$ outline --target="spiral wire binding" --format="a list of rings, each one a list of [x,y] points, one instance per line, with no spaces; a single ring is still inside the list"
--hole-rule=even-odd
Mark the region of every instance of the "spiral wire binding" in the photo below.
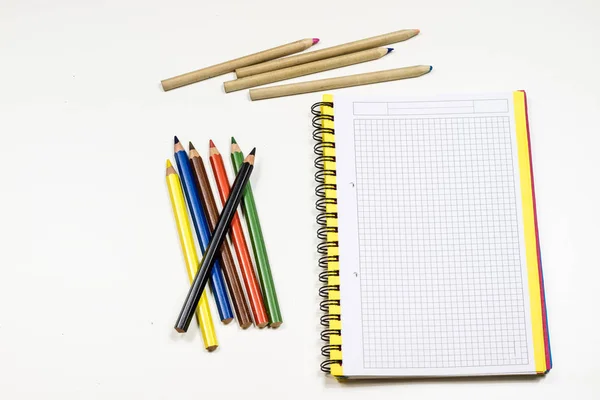
[[[339,231],[336,227],[327,226],[327,220],[332,219],[337,219],[338,214],[334,212],[326,212],[326,206],[332,204],[337,204],[337,199],[331,198],[326,198],[326,190],[336,190],[336,185],[324,183],[327,176],[336,176],[336,170],[325,170],[325,162],[335,162],[335,156],[324,156],[324,148],[335,148],[335,142],[326,142],[322,140],[324,134],[335,134],[334,129],[322,127],[323,121],[333,121],[334,117],[330,115],[324,115],[321,111],[321,106],[334,107],[332,102],[319,102],[312,105],[311,112],[313,114],[312,125],[314,127],[313,138],[316,142],[314,146],[316,157],[314,163],[317,170],[314,177],[317,184],[315,191],[317,196],[316,207],[319,213],[316,220],[318,225],[317,236],[321,241],[317,247],[317,251],[321,256],[319,260],[319,266],[322,270],[319,274],[319,281],[324,285],[319,288],[319,294],[323,299],[320,303],[320,308],[323,313],[319,321],[324,328],[321,334],[321,339],[327,343],[321,349],[321,354],[328,359],[324,361],[320,365],[322,372],[331,373],[331,364],[341,364],[341,360],[333,360],[329,359],[331,351],[340,351],[342,346],[329,343],[331,335],[341,335],[341,330],[329,329],[331,321],[340,321],[340,315],[329,313],[330,306],[340,306],[340,300],[329,299],[329,292],[333,290],[339,291],[339,285],[329,285],[329,276],[339,276],[339,271],[328,271],[329,262],[339,262],[339,256],[328,255],[328,249],[338,246],[338,242],[327,241],[327,234]]]

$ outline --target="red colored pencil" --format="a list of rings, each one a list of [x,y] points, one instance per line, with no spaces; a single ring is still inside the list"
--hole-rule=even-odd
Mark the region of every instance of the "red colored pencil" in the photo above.
[[[254,318],[254,324],[260,328],[265,327],[269,322],[258,281],[256,276],[238,213],[236,212],[231,223],[230,236],[235,250],[251,308]],[[222,204],[225,204],[230,192],[230,186],[222,157],[212,141],[210,141],[209,157],[212,169],[217,185],[219,194]]]

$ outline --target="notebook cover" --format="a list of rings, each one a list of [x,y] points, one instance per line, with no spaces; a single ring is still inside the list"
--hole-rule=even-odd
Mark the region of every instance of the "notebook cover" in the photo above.
[[[527,105],[527,99],[525,91],[521,90],[514,93],[515,118],[517,126],[517,132],[522,189],[524,198],[523,207],[530,210],[529,219],[526,223],[526,234],[531,236],[531,243],[527,243],[527,253],[532,252],[535,262],[527,266],[532,268],[529,275],[535,281],[530,283],[530,292],[532,303],[532,317],[534,324],[534,336],[538,335],[534,341],[536,364],[536,372],[541,373],[546,373],[552,368],[552,364],[544,286],[537,214],[534,179],[532,161],[530,132]],[[534,297],[534,293],[540,294]]]
[[[516,91],[513,98],[514,104],[521,187],[526,239],[527,269],[529,280],[530,302],[534,340],[535,369],[538,374],[547,373],[552,367],[544,286],[543,278],[535,196],[526,95],[524,91]],[[331,374],[336,377],[343,377],[342,357],[341,312],[339,284],[339,261],[328,261],[327,271],[337,273],[328,277],[328,315],[335,318],[328,318],[328,330],[340,332],[338,334],[328,334],[328,349],[339,349],[322,352],[328,356],[327,364]],[[336,181],[335,174],[324,174],[325,187],[334,187],[324,190],[326,223],[328,228],[337,227],[337,215],[337,196],[335,188]],[[320,106],[320,115],[332,117],[320,119],[322,130],[321,143],[335,143],[335,137],[333,133],[334,121],[333,96],[326,93]],[[338,239],[337,231],[329,231],[326,238],[326,243],[337,243]],[[323,171],[336,171],[335,161],[323,161]],[[322,146],[322,155],[335,157],[335,147]],[[339,256],[338,246],[328,246],[327,257]]]

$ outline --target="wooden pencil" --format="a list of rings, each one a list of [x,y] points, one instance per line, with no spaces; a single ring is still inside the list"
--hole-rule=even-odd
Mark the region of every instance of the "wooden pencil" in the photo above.
[[[432,66],[426,66],[422,65],[360,74],[339,77],[299,83],[266,87],[264,88],[250,89],[250,96],[252,100],[259,100],[322,91],[364,85],[417,77],[428,73],[432,70]]]
[[[244,329],[248,328],[252,323],[250,312],[236,269],[229,245],[226,239],[221,248],[221,255],[219,260],[223,268],[224,276],[229,288],[235,313],[240,327]],[[194,179],[197,189],[202,198],[202,203],[208,218],[208,224],[211,231],[213,231],[218,219],[219,214],[210,185],[204,163],[200,155],[191,142],[189,144],[189,150],[190,163],[193,171]]]
[[[303,51],[320,41],[316,38],[300,40],[246,56],[201,69],[160,81],[164,91],[167,91],[197,82],[234,71],[235,69],[260,63]]]
[[[241,78],[262,73],[316,61],[347,54],[404,41],[418,35],[420,31],[417,29],[408,29],[393,32],[377,36],[356,41],[298,55],[283,58],[245,67],[240,67],[235,70],[237,78]]]
[[[192,219],[195,232],[202,252],[204,252],[210,240],[211,234],[206,214],[201,203],[200,195],[196,189],[190,164],[187,154],[176,136],[174,138],[174,153],[182,185]],[[221,321],[225,324],[230,323],[233,319],[233,315],[220,264],[217,259],[214,266],[211,270],[210,286],[212,291]]]
[[[242,206],[247,224],[256,263],[264,301],[269,319],[269,326],[273,328],[279,327],[283,322],[278,300],[265,243],[254,197],[250,183],[248,183],[243,196]],[[244,158],[243,153],[233,137],[232,136],[231,155],[232,163],[235,171],[238,172],[242,166]]]
[[[232,221],[230,233],[231,240],[235,250],[252,312],[255,325],[260,328],[267,326],[269,322],[260,288],[253,265],[252,261],[239,216],[236,212]],[[229,182],[221,154],[220,154],[211,139],[209,146],[209,150],[211,167],[213,172],[222,204],[225,204],[230,194],[230,189]]]
[[[186,265],[189,278],[191,283],[198,270],[198,260],[188,215],[181,184],[178,176],[170,161],[166,161],[166,180],[176,223],[181,246]],[[218,347],[218,343],[210,310],[206,294],[202,293],[199,304],[196,308],[196,313],[202,336],[205,347],[208,351],[213,351]]]
[[[240,202],[245,188],[253,169],[255,154],[255,149],[253,149],[246,158],[232,186],[230,195],[218,220],[209,244],[202,258],[198,272],[195,276],[175,326],[176,331],[180,332],[184,332],[188,329],[194,313],[205,287],[209,277],[210,271],[228,231],[233,217]]]
[[[250,76],[230,81],[224,82],[224,89],[226,93],[276,82],[338,68],[374,60],[378,59],[390,53],[394,49],[390,48],[376,48],[335,57],[295,66]]]

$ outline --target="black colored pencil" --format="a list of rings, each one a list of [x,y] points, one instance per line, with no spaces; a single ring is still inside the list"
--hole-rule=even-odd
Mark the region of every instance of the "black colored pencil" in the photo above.
[[[186,332],[190,324],[201,295],[207,283],[209,277],[209,273],[219,253],[220,248],[230,227],[231,222],[239,205],[242,198],[245,187],[248,182],[253,169],[255,154],[254,148],[245,159],[239,171],[231,188],[230,194],[225,204],[217,222],[210,241],[203,256],[197,273],[188,293],[175,326],[175,330],[179,332]]]

